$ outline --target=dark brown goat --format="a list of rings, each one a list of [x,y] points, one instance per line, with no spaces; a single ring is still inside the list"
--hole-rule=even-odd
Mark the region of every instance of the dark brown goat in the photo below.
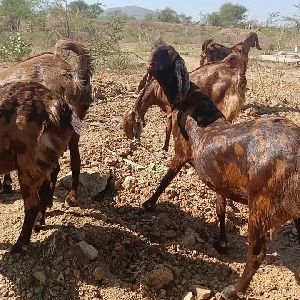
[[[67,148],[68,142],[74,133],[74,128],[77,130],[81,122],[77,115],[77,111],[67,102],[56,93],[49,90],[39,83],[21,82],[4,84],[0,89],[0,174],[14,170],[18,171],[19,181],[25,208],[25,214],[23,226],[17,242],[13,245],[11,253],[21,253],[29,244],[32,231],[35,222],[41,219],[47,201],[41,197],[51,191],[50,177],[57,167],[59,158]]]
[[[149,74],[156,78],[170,101],[178,108],[173,113],[173,133],[175,144],[175,154],[172,160],[168,171],[161,181],[153,196],[142,205],[146,208],[153,208],[161,194],[180,170],[184,164],[189,163],[193,165],[201,180],[222,197],[231,199],[249,206],[248,229],[248,250],[246,266],[241,277],[234,285],[226,288],[222,293],[224,299],[237,299],[240,293],[245,293],[254,275],[265,257],[265,236],[268,231],[273,238],[277,230],[288,221],[300,218],[300,188],[299,184],[300,174],[300,128],[288,119],[268,117],[249,121],[239,124],[231,124],[227,121],[208,96],[202,93],[192,82],[188,91],[183,91],[174,78],[173,74],[178,72],[177,68],[183,64],[183,60],[172,46],[164,46],[155,50],[152,54],[148,69]],[[172,95],[182,95],[181,101],[174,103]],[[296,225],[299,234],[300,228],[298,219]]]
[[[64,97],[75,109],[77,114],[82,121],[92,101],[90,80],[93,71],[92,60],[89,51],[80,43],[64,39],[58,41],[55,46],[56,50],[55,53],[42,53],[21,62],[9,68],[4,69],[0,71],[0,85],[7,83],[18,81],[28,81],[40,83],[52,91]],[[78,196],[78,189],[80,169],[81,163],[78,142],[79,144],[79,135],[75,132],[69,142],[72,176],[72,186],[70,191],[68,197],[70,203],[75,202]],[[72,66],[61,57],[58,52],[63,50],[70,50],[79,56],[80,61],[78,69]],[[12,189],[7,182],[11,181],[8,174],[4,176],[3,192],[7,192]]]
[[[243,42],[240,42],[229,48],[223,45],[213,42],[213,39],[208,39],[203,42],[202,47],[202,52],[200,58],[200,66],[210,62],[218,61],[222,60],[226,57],[232,53],[238,53],[243,55],[247,67],[248,59],[248,55],[251,47],[255,47],[259,50],[262,50],[259,44],[258,37],[255,32],[250,32],[247,36]]]
[[[246,80],[244,70],[244,62],[240,55],[232,54],[222,61],[208,64],[198,68],[189,73],[191,81],[195,83],[204,93],[208,95],[222,112],[227,120],[231,122],[236,118],[245,102]],[[148,109],[152,106],[157,105],[168,115],[172,112],[172,108],[159,84],[155,79],[151,79],[146,83],[147,74],[142,80],[139,86],[141,90],[140,94],[134,105],[134,109],[128,112],[125,116],[123,122],[123,127],[127,138],[139,140],[142,130],[145,125],[145,121],[144,117]],[[169,115],[167,121],[165,142],[163,149],[167,151],[172,128],[171,127],[172,122]]]

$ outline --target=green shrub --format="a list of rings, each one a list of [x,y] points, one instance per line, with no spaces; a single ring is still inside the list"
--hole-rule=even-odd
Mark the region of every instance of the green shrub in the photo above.
[[[0,49],[0,56],[4,61],[9,62],[16,62],[21,60],[26,56],[30,54],[31,50],[31,45],[21,36],[19,32],[15,32],[7,36],[7,37]]]

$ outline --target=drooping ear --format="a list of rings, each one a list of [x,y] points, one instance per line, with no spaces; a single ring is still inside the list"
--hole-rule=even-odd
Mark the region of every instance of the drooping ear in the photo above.
[[[190,87],[190,83],[189,74],[185,65],[185,63],[183,59],[178,55],[178,56],[174,63],[174,74],[176,82],[176,94],[173,101],[175,106],[183,100],[187,93]]]
[[[255,34],[255,46],[258,50],[262,50],[261,46],[260,48],[258,37],[256,33]]]

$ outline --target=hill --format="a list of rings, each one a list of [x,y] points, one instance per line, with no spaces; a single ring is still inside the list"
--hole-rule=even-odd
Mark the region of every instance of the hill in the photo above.
[[[147,15],[156,13],[155,12],[155,11],[141,7],[137,6],[123,6],[125,7],[121,7],[109,8],[104,11],[105,16],[106,15],[112,15],[116,13],[117,12],[119,12],[129,17],[132,17],[138,20],[142,20],[146,18]]]

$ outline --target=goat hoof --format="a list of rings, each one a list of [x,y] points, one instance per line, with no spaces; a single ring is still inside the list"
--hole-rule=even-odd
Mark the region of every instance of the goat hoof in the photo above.
[[[19,244],[20,243],[17,243],[13,245],[10,251],[10,254],[14,255],[18,255],[23,254],[27,251],[27,246]]]
[[[151,201],[148,200],[146,201],[142,204],[143,210],[151,212],[152,210],[153,212],[156,207],[156,204],[151,202]]]
[[[221,295],[222,299],[229,300],[240,300],[245,299],[242,293],[237,293],[234,286],[232,285],[231,285],[227,287],[221,292]]]
[[[65,200],[65,206],[69,207],[73,207],[77,206],[77,202],[76,198],[69,195],[68,195]]]
[[[227,254],[228,250],[228,243],[222,242],[218,240],[217,240],[213,243],[213,247],[217,250],[218,253],[223,254]]]

